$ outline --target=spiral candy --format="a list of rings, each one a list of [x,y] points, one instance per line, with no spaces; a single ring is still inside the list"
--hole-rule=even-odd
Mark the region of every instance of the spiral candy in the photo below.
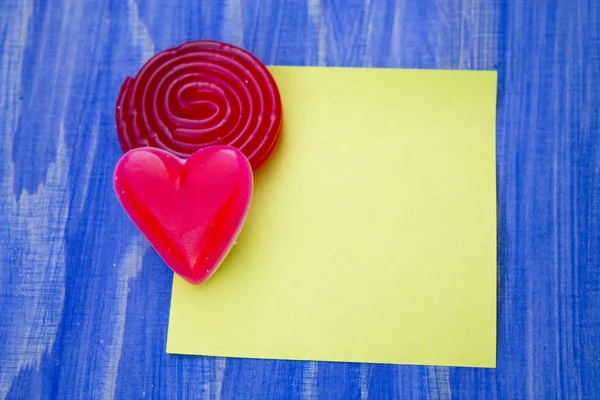
[[[276,83],[266,67],[254,56],[242,49],[231,45],[214,41],[193,41],[157,54],[148,61],[134,78],[128,77],[122,85],[117,101],[116,122],[119,141],[124,152],[137,147],[149,146],[164,149],[182,158],[187,158],[199,149],[212,145],[228,145],[238,148],[248,159],[253,169],[257,170],[269,157],[278,140],[282,123],[282,106]]]

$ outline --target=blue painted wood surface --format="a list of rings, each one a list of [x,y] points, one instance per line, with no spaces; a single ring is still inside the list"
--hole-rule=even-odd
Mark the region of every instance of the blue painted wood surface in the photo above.
[[[597,1],[537,1],[279,0],[170,0],[1,0],[0,13],[0,399],[167,398],[277,398],[372,399],[415,398],[600,399],[600,7]],[[111,172],[121,153],[115,134],[113,110],[120,83],[155,52],[188,40],[203,38],[221,39],[245,47],[269,64],[480,69],[499,70],[497,141],[498,191],[498,369],[476,369],[230,359],[166,355],[165,346],[172,276],[120,209],[111,187]]]

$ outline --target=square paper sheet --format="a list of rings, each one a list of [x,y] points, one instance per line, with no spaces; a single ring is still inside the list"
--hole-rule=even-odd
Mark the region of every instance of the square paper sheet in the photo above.
[[[496,72],[290,67],[270,67],[283,97],[284,125],[281,141],[267,164],[256,173],[254,197],[248,218],[237,244],[215,275],[206,283],[196,287],[174,278],[167,347],[169,353],[258,358],[494,367],[496,343],[496,203],[495,148]]]

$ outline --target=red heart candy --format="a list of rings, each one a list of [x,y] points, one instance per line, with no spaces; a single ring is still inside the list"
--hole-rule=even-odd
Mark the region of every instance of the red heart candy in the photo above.
[[[233,245],[244,223],[251,201],[253,186],[252,170],[246,157],[238,149],[228,146],[211,146],[199,150],[185,161],[163,150],[152,148],[140,148],[129,151],[120,159],[114,172],[114,189],[120,202],[132,220],[171,269],[191,284],[199,284],[206,281],[217,269]]]

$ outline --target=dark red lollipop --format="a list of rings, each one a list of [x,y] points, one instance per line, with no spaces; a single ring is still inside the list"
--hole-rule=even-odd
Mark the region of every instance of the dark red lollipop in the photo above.
[[[267,159],[273,150],[279,137],[282,123],[282,106],[276,83],[266,67],[254,56],[241,48],[215,41],[193,41],[157,54],[146,63],[134,78],[127,77],[121,88],[116,107],[116,123],[119,140],[124,151],[139,147],[149,146],[164,149],[181,158],[186,158],[201,148],[213,145],[228,145],[238,148],[248,159],[253,169],[257,170]]]

